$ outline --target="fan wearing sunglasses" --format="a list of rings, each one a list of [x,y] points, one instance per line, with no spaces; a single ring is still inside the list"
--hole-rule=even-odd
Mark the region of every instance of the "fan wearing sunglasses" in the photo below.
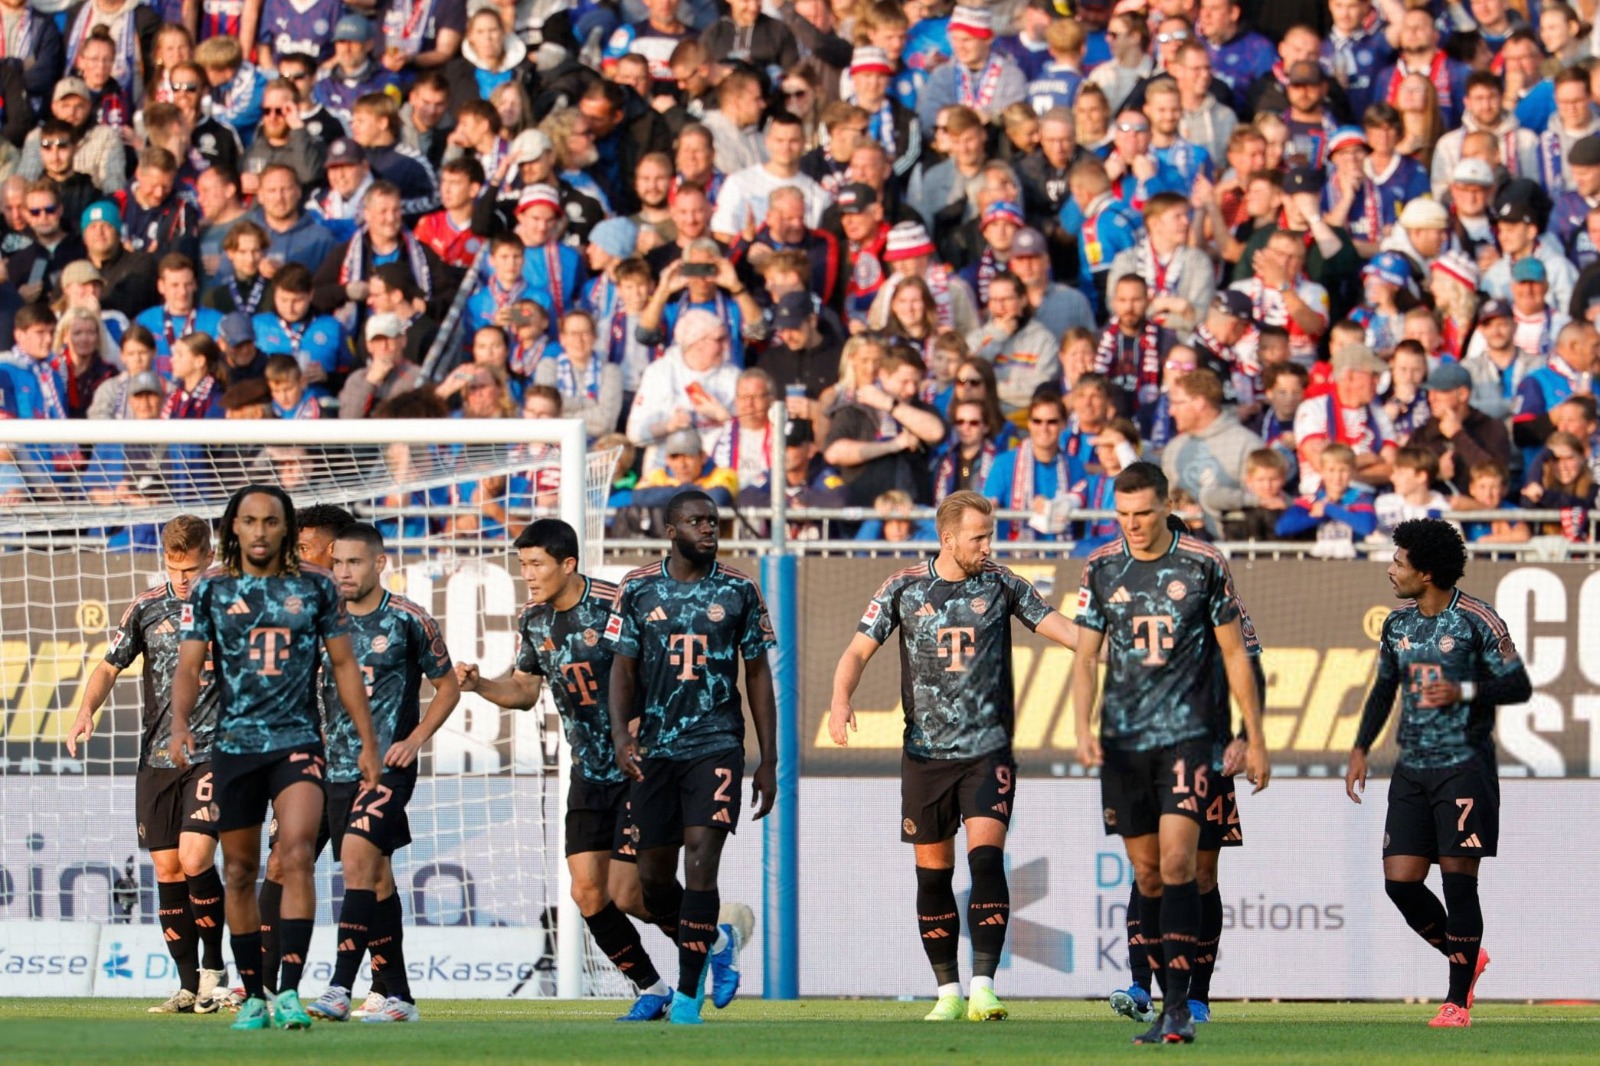
[[[62,217],[67,228],[75,233],[84,209],[102,197],[90,177],[76,169],[74,160],[78,142],[75,132],[71,126],[57,119],[49,119],[40,128],[39,144],[43,176],[55,182],[63,210]]]
[[[25,303],[42,303],[56,287],[60,276],[67,264],[86,255],[82,242],[65,229],[61,203],[53,183],[45,177],[28,184],[24,200],[27,227],[33,241],[5,261],[7,275]]]

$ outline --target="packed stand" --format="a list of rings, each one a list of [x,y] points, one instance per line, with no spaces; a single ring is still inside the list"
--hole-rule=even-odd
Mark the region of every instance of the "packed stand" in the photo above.
[[[1410,517],[1470,511],[1469,540],[1513,544],[1544,536],[1588,537],[1600,457],[1593,377],[1600,337],[1600,31],[1566,3],[1170,0],[1029,0],[950,8],[921,0],[644,0],[161,0],[0,0],[0,418],[582,418],[592,446],[619,446],[615,532],[649,535],[674,488],[692,483],[737,506],[764,506],[780,477],[793,505],[871,509],[863,524],[794,522],[791,536],[923,540],[915,509],[966,487],[1030,518],[1002,523],[1003,538],[1093,547],[1117,535],[1115,523],[1081,516],[1109,506],[1114,475],[1140,457],[1162,462],[1193,531],[1218,540],[1310,540],[1317,555],[1352,556]],[[183,454],[133,446],[44,450],[0,445],[0,504],[73,488],[99,505],[139,506],[178,494]],[[514,533],[555,489],[546,451],[529,445],[522,475],[467,483],[440,520],[406,518],[404,493],[384,501],[407,532]],[[317,470],[307,449],[267,449],[239,460],[247,475],[301,484]],[[788,412],[782,441],[768,415],[775,400]],[[1520,508],[1561,512],[1554,522],[1522,520]]]

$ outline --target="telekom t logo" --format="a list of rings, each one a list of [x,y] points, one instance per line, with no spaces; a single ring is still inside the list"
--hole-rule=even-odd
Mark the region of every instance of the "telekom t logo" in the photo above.
[[[695,668],[705,666],[708,641],[706,634],[672,634],[669,638],[669,663],[680,668],[678,679],[690,681],[698,679]]]
[[[1134,647],[1145,653],[1144,666],[1160,666],[1168,661],[1164,653],[1172,649],[1174,642],[1173,636],[1174,620],[1171,615],[1139,615],[1133,617],[1132,622],[1135,633]]]
[[[969,654],[975,646],[975,629],[971,627],[944,627],[936,631],[936,644],[938,648],[938,656],[949,659],[949,664],[946,668],[946,672],[965,672],[969,664]]]
[[[594,675],[592,663],[582,661],[565,664],[561,667],[567,691],[577,697],[580,706],[592,706],[596,704],[595,696],[599,687]]]
[[[257,664],[257,673],[264,676],[281,675],[280,664],[288,657],[291,632],[288,627],[255,627],[250,632],[248,638],[250,660]]]

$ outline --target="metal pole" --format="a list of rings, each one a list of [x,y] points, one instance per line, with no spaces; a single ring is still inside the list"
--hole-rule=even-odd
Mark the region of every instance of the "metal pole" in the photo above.
[[[771,660],[777,711],[776,749],[777,793],[774,810],[763,823],[764,872],[763,901],[764,999],[794,999],[799,997],[799,784],[800,774],[799,655],[796,588],[797,560],[788,553],[786,530],[787,506],[785,447],[787,413],[783,402],[774,402],[771,413],[774,445],[769,478],[773,510],[769,552],[762,560],[763,582],[778,646]]]
[[[587,931],[581,912],[571,893],[571,875],[565,861],[565,839],[564,816],[556,815],[557,843],[555,863],[558,892],[556,934],[557,970],[557,998],[578,999],[584,995],[584,961]],[[581,558],[584,544],[585,484],[587,439],[582,421],[565,419],[560,426],[559,448],[562,459],[562,476],[559,491],[559,514],[579,532],[580,567],[598,565],[600,561]],[[570,780],[571,758],[570,747],[563,734],[560,741],[557,780],[558,812],[566,811]]]

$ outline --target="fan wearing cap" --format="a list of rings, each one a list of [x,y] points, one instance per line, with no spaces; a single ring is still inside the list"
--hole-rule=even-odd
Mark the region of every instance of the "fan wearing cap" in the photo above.
[[[952,329],[964,336],[979,326],[980,322],[973,293],[966,283],[937,261],[936,249],[924,226],[916,222],[902,222],[891,228],[882,259],[893,272],[869,312],[868,321],[875,328],[883,328],[889,317],[890,304],[899,278],[920,276],[930,288],[940,329]]]
[[[252,378],[265,377],[269,356],[257,349],[252,315],[240,310],[224,315],[216,336],[224,357],[222,367],[229,382],[234,383]]]
[[[1200,0],[1197,9],[1196,30],[1208,49],[1217,76],[1236,94],[1241,95],[1272,68],[1277,58],[1272,43],[1260,34],[1242,24],[1241,4],[1236,0]]]
[[[95,123],[92,111],[92,93],[80,77],[66,77],[54,83],[48,116],[66,123],[75,131],[76,146],[73,156],[74,169],[89,175],[99,190],[109,195],[125,188],[127,184],[125,146],[117,129]],[[42,130],[35,129],[27,134],[22,146],[22,159],[17,169],[18,174],[31,179],[43,173],[40,145]],[[17,114],[26,116],[27,108],[17,108]],[[11,117],[12,109],[7,107],[7,116]]]
[[[1427,452],[1438,461],[1440,478],[1451,485],[1456,493],[1466,493],[1470,487],[1470,470],[1486,463],[1499,463],[1503,468],[1511,465],[1512,444],[1504,422],[1472,406],[1475,384],[1471,371],[1459,363],[1443,363],[1428,374],[1425,385],[1430,418],[1412,433],[1409,445]]]
[[[1448,209],[1443,205],[1429,198],[1421,198],[1408,203],[1400,213],[1395,226],[1379,245],[1382,250],[1395,252],[1404,256],[1418,273],[1426,270],[1449,246],[1451,221]]]
[[[1007,266],[1025,286],[1027,299],[1037,321],[1058,338],[1071,329],[1094,329],[1093,312],[1086,297],[1077,289],[1051,280],[1048,243],[1039,231],[1031,228],[1023,228],[1013,238]]]
[[[1117,281],[1123,276],[1137,273],[1149,286],[1149,317],[1174,331],[1180,339],[1187,339],[1193,332],[1202,312],[1209,306],[1215,291],[1214,272],[1208,255],[1190,243],[1192,223],[1189,201],[1180,193],[1160,193],[1150,198],[1143,209],[1144,233],[1133,247],[1120,252],[1111,263],[1107,291],[1114,291]]]
[[[988,8],[957,5],[950,18],[948,34],[953,61],[933,70],[918,97],[918,116],[925,129],[932,129],[942,108],[957,104],[967,107],[978,113],[984,122],[993,122],[1009,105],[1027,99],[1027,77],[1012,59],[993,48],[994,31],[991,12]]]
[[[785,186],[797,188],[805,198],[807,226],[816,229],[831,198],[819,183],[800,171],[800,160],[804,153],[804,127],[801,120],[785,112],[773,116],[764,135],[768,160],[728,175],[716,203],[710,226],[713,234],[725,244],[730,244],[742,233],[754,230],[757,221],[766,215],[768,199],[773,191]]]
[[[1481,288],[1490,295],[1514,302],[1514,266],[1527,258],[1535,261],[1542,267],[1540,280],[1546,285],[1545,301],[1552,310],[1563,311],[1569,307],[1577,276],[1576,270],[1551,239],[1542,235],[1539,212],[1527,201],[1507,199],[1504,191],[1495,213],[1495,229],[1501,255],[1483,274]]]
[[[1252,306],[1244,293],[1229,289],[1216,292],[1191,341],[1198,367],[1212,371],[1222,383],[1225,401],[1238,405],[1235,413],[1241,421],[1250,422],[1259,411],[1263,389],[1261,364],[1258,349],[1260,335],[1251,318]]]
[[[1328,179],[1322,190],[1320,204],[1323,219],[1331,226],[1343,227],[1349,234],[1359,254],[1367,258],[1377,253],[1379,244],[1397,219],[1396,215],[1386,211],[1386,200],[1363,165],[1372,152],[1365,133],[1360,127],[1346,126],[1332,132],[1325,146],[1329,169]]]
[[[484,170],[477,160],[467,157],[459,157],[444,164],[440,169],[439,180],[440,209],[425,216],[417,223],[414,232],[417,239],[429,247],[448,265],[461,269],[472,266],[483,246],[483,239],[472,232],[472,219],[474,206],[485,182]]]
[[[352,109],[359,98],[373,92],[391,92],[397,95],[399,82],[396,74],[377,63],[372,56],[375,35],[372,23],[361,14],[349,13],[339,17],[333,31],[334,59],[312,89],[312,100],[327,109],[348,127],[350,123]]]
[[[159,446],[119,444],[96,445],[89,465],[83,475],[83,484],[92,502],[101,507],[149,506],[163,501],[162,480],[165,449]],[[131,375],[126,384],[127,399],[126,410],[117,417],[149,422],[160,418],[166,391],[164,381],[152,371]],[[0,466],[0,486],[4,480],[3,466]]]
[[[960,271],[960,276],[976,294],[979,305],[987,305],[989,284],[996,275],[1007,268],[1016,234],[1027,225],[1020,204],[1006,199],[997,199],[987,202],[979,217],[981,249],[975,260]]]
[[[325,185],[311,194],[306,203],[309,214],[339,241],[348,241],[355,232],[362,214],[362,204],[375,179],[369,166],[364,149],[352,139],[346,137],[335,140],[329,147],[324,165]]]
[[[1409,261],[1397,252],[1381,252],[1362,269],[1363,300],[1360,306],[1352,311],[1351,317],[1365,325],[1364,343],[1382,355],[1392,352],[1401,339],[1404,315],[1416,300],[1415,281]]]
[[[1335,107],[1329,98],[1332,87],[1319,61],[1314,58],[1297,61],[1289,66],[1287,82],[1284,88],[1288,106],[1283,116],[1289,131],[1291,150],[1295,155],[1304,156],[1304,163],[1320,167],[1326,160],[1326,146],[1335,129],[1339,127],[1339,116],[1344,114],[1343,106]]]
[[[1321,485],[1318,463],[1324,449],[1334,442],[1348,446],[1355,453],[1355,481],[1373,485],[1381,484],[1388,479],[1394,454],[1399,446],[1396,434],[1376,399],[1378,377],[1389,369],[1366,345],[1350,344],[1338,349],[1332,357],[1333,391],[1304,400],[1296,412],[1293,428],[1300,468],[1300,493],[1313,496]]]
[[[683,489],[691,487],[703,490],[720,506],[730,506],[739,489],[738,477],[732,469],[717,465],[713,457],[707,455],[698,431],[691,427],[673,431],[660,447],[664,457],[663,466],[647,470],[640,478],[634,490],[632,504],[644,508],[662,507]]]
[[[727,12],[702,33],[701,42],[712,63],[743,63],[758,71],[765,71],[772,77],[792,67],[799,59],[799,50],[793,34],[784,23],[763,13],[761,0],[729,0]]]
[[[883,219],[883,211],[872,188],[861,184],[849,184],[840,191],[838,199],[841,225],[847,239],[846,260],[851,266],[845,293],[846,318],[853,331],[860,326],[864,327],[875,298],[887,279],[883,258],[891,228]]]
[[[367,364],[363,369],[349,375],[340,393],[339,414],[341,418],[366,418],[377,405],[395,396],[421,388],[427,383],[419,367],[405,358],[403,352],[407,330],[398,315],[386,312],[372,314],[368,319],[364,331]]]
[[[1491,213],[1492,190],[1496,182],[1495,170],[1482,159],[1468,157],[1456,164],[1447,193],[1447,200],[1451,214],[1451,245],[1476,265],[1481,253],[1495,246],[1494,218]]]
[[[923,132],[916,114],[892,95],[890,90],[895,71],[890,59],[882,48],[861,45],[853,51],[850,70],[853,102],[868,114],[865,136],[882,147],[890,162],[894,176],[901,181],[907,180],[921,153]]]
[[[1078,285],[1098,313],[1105,307],[1110,269],[1118,254],[1136,245],[1143,226],[1142,219],[1130,206],[1114,194],[1112,182],[1103,163],[1094,157],[1075,164],[1069,174],[1070,199],[1062,208],[1058,219],[1065,233],[1077,235],[1079,260]]]
[[[1435,87],[1445,128],[1455,128],[1461,120],[1461,104],[1465,97],[1465,82],[1470,71],[1466,65],[1450,57],[1439,46],[1440,34],[1431,12],[1424,9],[1408,9],[1398,23],[1399,55],[1377,75],[1372,88],[1372,98],[1393,105],[1397,101],[1401,84],[1407,75],[1415,73],[1428,77]]]
[[[1505,109],[1505,87],[1500,75],[1490,71],[1475,71],[1466,78],[1464,109],[1461,126],[1443,134],[1435,144],[1431,169],[1431,184],[1434,197],[1442,200],[1446,191],[1454,181],[1457,168],[1464,158],[1464,139],[1472,133],[1482,131],[1494,137],[1501,161],[1512,176],[1536,176],[1540,171],[1539,133],[1523,127],[1515,114]]]
[[[1569,150],[1568,157],[1571,187],[1561,192],[1556,199],[1548,230],[1560,243],[1568,257],[1585,265],[1580,257],[1586,253],[1592,259],[1596,250],[1593,241],[1588,239],[1588,221],[1591,214],[1600,208],[1600,134],[1591,134],[1576,141]]]

